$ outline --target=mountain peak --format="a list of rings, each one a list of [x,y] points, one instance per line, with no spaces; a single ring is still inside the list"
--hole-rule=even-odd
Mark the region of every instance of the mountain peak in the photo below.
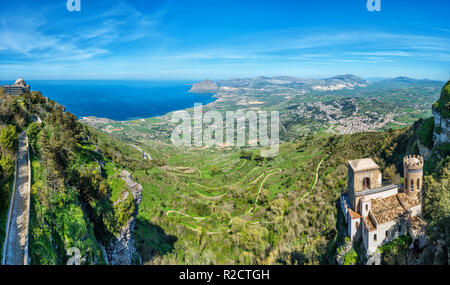
[[[209,79],[206,79],[198,83],[193,84],[193,85],[189,92],[196,93],[213,93],[217,91],[218,89],[218,88],[217,84],[213,81]]]

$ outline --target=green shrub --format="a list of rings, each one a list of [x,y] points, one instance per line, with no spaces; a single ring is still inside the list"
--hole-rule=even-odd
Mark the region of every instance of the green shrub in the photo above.
[[[441,94],[441,95],[438,101],[433,104],[433,109],[440,113],[442,117],[446,118],[450,118],[450,81],[448,81],[442,89]]]
[[[356,251],[352,248],[344,257],[343,262],[344,260],[344,265],[356,265],[358,261],[358,255]]]
[[[435,118],[431,117],[430,118],[423,120],[423,121],[419,128],[417,132],[417,135],[421,143],[429,148],[433,147],[433,135],[434,123],[434,119]]]
[[[34,122],[30,124],[27,129],[27,135],[30,141],[30,145],[34,148],[36,149],[37,145],[37,142],[38,134],[40,131],[40,127],[38,123]]]
[[[5,155],[0,158],[0,165],[1,171],[0,173],[2,173],[4,177],[8,177],[14,173],[14,168],[15,168],[14,164],[14,160],[8,155]]]
[[[445,157],[450,156],[450,143],[441,143],[443,144],[439,144],[436,148],[438,152],[441,156],[445,158]]]
[[[18,136],[15,125],[9,125],[1,129],[0,134],[0,146],[14,152],[17,148],[18,144]]]

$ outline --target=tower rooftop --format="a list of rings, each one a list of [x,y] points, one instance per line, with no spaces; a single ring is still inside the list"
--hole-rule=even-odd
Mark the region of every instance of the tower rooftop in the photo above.
[[[362,158],[364,159],[360,159],[348,161],[348,165],[356,172],[370,170],[375,170],[379,169],[379,166],[370,158]]]

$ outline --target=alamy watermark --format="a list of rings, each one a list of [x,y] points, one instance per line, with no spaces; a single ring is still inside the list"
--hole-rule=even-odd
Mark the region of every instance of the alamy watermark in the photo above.
[[[85,258],[82,257],[80,249],[79,249],[75,247],[72,247],[67,249],[67,256],[70,257],[67,262],[66,265],[80,265],[83,264],[81,263],[86,261]]]
[[[66,5],[68,11],[73,12],[75,11],[80,12],[81,10],[81,0],[67,0]]]
[[[174,146],[219,147],[243,147],[247,146],[252,147],[261,147],[261,157],[273,157],[278,154],[279,146],[279,111],[270,111],[270,127],[268,121],[268,111],[249,111],[245,112],[241,110],[235,111],[227,111],[224,119],[221,113],[217,111],[213,111],[203,112],[203,105],[198,103],[194,105],[193,118],[188,111],[179,111],[172,114],[172,123],[177,124],[181,122],[172,132],[171,140]],[[270,136],[267,134],[270,128]]]
[[[368,11],[372,12],[375,11],[381,11],[381,0],[367,0],[366,6]]]

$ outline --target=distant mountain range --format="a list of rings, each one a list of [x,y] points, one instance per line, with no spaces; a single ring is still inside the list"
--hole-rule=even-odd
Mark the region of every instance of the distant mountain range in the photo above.
[[[237,78],[226,80],[218,80],[214,82],[208,79],[198,83],[194,84],[190,92],[201,93],[212,93],[218,91],[222,87],[249,88],[263,88],[276,85],[280,85],[288,87],[301,87],[317,91],[331,91],[348,89],[363,88],[373,85],[382,88],[404,88],[412,85],[428,85],[431,83],[441,84],[444,82],[425,79],[415,79],[403,76],[394,78],[380,78],[369,80],[364,79],[356,75],[350,74],[345,74],[323,79],[311,79],[299,78],[288,76],[283,76],[269,77],[261,76],[253,78]]]
[[[371,83],[364,79],[355,75],[349,74],[340,75],[324,79],[307,79],[288,76],[267,77],[261,76],[254,78],[237,78],[226,80],[217,80],[216,82],[218,87],[223,87],[223,86],[240,88],[238,87],[255,88],[262,88],[275,85],[280,85],[302,87],[322,91],[331,90],[350,89],[369,86]],[[195,92],[199,90],[204,90],[209,91],[214,89],[214,86],[210,80],[206,80],[193,85],[191,92]]]
[[[397,77],[389,79],[384,79],[373,82],[373,84],[379,85],[383,87],[392,88],[404,88],[413,85],[417,86],[418,85],[422,85],[437,84],[442,85],[443,83],[444,82],[440,81],[425,79],[415,79],[403,76],[399,76],[401,77]]]

